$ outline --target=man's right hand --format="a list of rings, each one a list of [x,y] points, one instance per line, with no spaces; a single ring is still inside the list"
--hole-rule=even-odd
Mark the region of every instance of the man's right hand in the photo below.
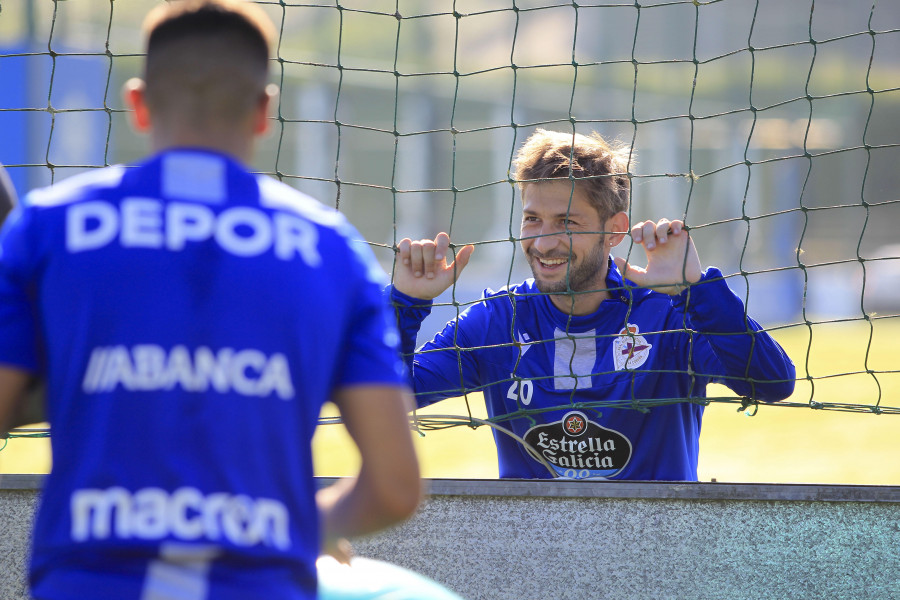
[[[433,240],[427,239],[415,241],[405,238],[398,243],[399,253],[393,275],[393,287],[407,296],[424,300],[430,300],[436,298],[453,284],[467,264],[474,250],[474,245],[467,245],[457,250],[455,260],[448,264],[447,259],[450,242],[449,236],[442,231]]]

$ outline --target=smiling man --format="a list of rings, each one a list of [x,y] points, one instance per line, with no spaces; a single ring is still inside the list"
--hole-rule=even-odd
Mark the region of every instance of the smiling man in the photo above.
[[[767,402],[782,400],[792,394],[796,369],[779,345],[752,320],[717,268],[702,269],[698,254],[682,221],[641,222],[629,230],[632,241],[646,249],[648,264],[643,269],[609,253],[628,236],[630,181],[627,173],[629,149],[613,147],[596,134],[589,136],[538,129],[522,146],[514,163],[523,203],[521,245],[534,277],[496,292],[490,290],[413,355],[416,335],[435,298],[453,284],[475,250],[471,245],[459,249],[454,262],[448,263],[449,237],[442,233],[433,240],[401,240],[391,289],[419,407],[471,391],[483,389],[489,415],[528,444],[494,430],[501,477],[656,480],[697,480],[700,429],[707,383],[722,382],[739,395]]]

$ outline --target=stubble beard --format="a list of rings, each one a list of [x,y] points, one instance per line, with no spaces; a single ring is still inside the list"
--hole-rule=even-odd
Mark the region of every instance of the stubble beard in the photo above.
[[[597,283],[596,279],[600,276],[604,262],[603,249],[605,245],[605,234],[589,254],[585,256],[577,266],[573,266],[572,258],[576,258],[572,254],[568,255],[569,260],[567,277],[559,281],[548,282],[539,278],[534,265],[538,258],[529,252],[527,257],[529,266],[532,270],[536,286],[540,292],[550,294],[564,294],[574,292],[582,292],[595,291],[606,287],[605,283]]]

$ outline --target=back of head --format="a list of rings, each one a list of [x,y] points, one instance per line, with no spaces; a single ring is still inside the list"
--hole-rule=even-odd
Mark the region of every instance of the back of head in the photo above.
[[[524,142],[515,159],[516,177],[523,192],[528,185],[549,179],[562,179],[571,180],[580,188],[586,191],[592,203],[604,220],[619,212],[627,211],[629,204],[630,181],[628,175],[628,167],[633,158],[630,148],[623,145],[611,145],[598,134],[585,135],[544,130],[539,128]]]
[[[274,36],[272,23],[259,6],[242,0],[174,0],[156,8],[147,15],[144,25],[147,41],[145,74],[147,104],[156,117],[176,117],[200,128],[225,125],[250,113],[265,92],[271,43]]]

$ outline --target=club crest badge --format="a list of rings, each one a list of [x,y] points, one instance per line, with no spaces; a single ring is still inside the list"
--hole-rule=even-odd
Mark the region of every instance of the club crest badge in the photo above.
[[[645,363],[649,357],[650,351],[652,347],[640,333],[638,326],[629,323],[626,328],[622,329],[613,343],[612,351],[614,360],[615,370],[634,369],[639,367]]]
[[[622,471],[629,462],[632,454],[631,442],[622,433],[602,426],[589,420],[586,414],[580,411],[569,411],[558,421],[537,425],[528,430],[523,436],[529,452],[550,466],[560,477],[574,479],[601,479],[613,477]]]

